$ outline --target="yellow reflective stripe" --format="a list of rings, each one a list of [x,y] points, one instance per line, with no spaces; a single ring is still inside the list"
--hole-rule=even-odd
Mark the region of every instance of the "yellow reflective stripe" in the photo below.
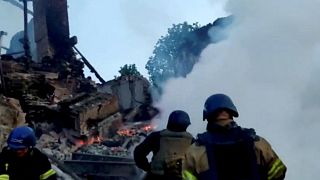
[[[51,176],[55,174],[56,172],[52,169],[49,170],[43,174],[41,176],[40,174],[40,179],[42,180],[46,179]]]
[[[284,170],[285,168],[284,164],[282,163],[280,159],[277,159],[273,164],[271,169],[269,170],[268,175],[268,180],[270,180],[274,178],[278,173],[280,170],[280,172]]]
[[[182,176],[183,176],[183,180],[197,180],[197,177],[195,176],[190,172],[186,170],[184,170]]]
[[[268,172],[268,174],[269,176],[272,172],[273,174],[273,172],[281,162],[280,159],[277,159],[273,164],[271,168]]]
[[[8,168],[9,164],[7,162],[5,165],[5,170],[8,171]]]
[[[278,176],[279,172],[283,172],[283,171],[285,167],[284,165],[280,165],[280,166],[276,168],[272,175],[270,175],[268,176],[268,180],[271,180],[276,177],[277,174]]]
[[[7,174],[4,174],[0,175],[0,180],[9,180],[9,175]]]

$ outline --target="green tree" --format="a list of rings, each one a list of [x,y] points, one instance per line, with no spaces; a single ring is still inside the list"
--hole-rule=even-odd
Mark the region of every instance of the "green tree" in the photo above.
[[[188,62],[189,58],[182,58],[184,50],[192,41],[192,33],[199,28],[198,22],[191,25],[186,22],[183,23],[177,25],[173,24],[173,27],[169,28],[166,36],[163,36],[159,39],[154,48],[153,55],[149,59],[146,65],[146,69],[147,69],[150,76],[150,80],[155,87],[160,87],[163,82],[170,78],[175,77],[184,76],[187,74],[185,70],[180,70],[191,62]]]
[[[118,71],[120,74],[120,76],[131,76],[131,75],[135,76],[139,76],[141,75],[139,71],[137,69],[135,64],[131,64],[129,65],[128,64],[124,65],[122,68],[121,66],[119,71]]]
[[[217,43],[227,38],[228,36],[228,31],[225,29],[232,24],[234,18],[231,14],[231,16],[224,17],[216,19],[214,22],[201,27],[196,23],[190,25],[185,22],[177,25],[173,25],[173,27],[169,28],[166,36],[163,36],[159,39],[154,48],[153,55],[149,59],[146,65],[148,72],[150,80],[154,86],[158,89],[161,95],[161,87],[164,82],[170,78],[177,77],[184,77],[192,71],[193,67],[199,60],[200,55],[203,50],[208,44],[213,43]]]

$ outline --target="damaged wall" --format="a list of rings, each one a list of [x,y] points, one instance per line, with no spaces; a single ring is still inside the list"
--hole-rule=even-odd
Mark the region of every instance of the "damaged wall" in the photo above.
[[[125,110],[132,109],[138,106],[145,104],[151,104],[151,96],[149,92],[150,83],[149,83],[147,79],[141,76],[123,76],[119,78],[114,80],[112,80],[107,82],[98,89],[100,90],[98,91],[111,93],[117,96],[119,101],[119,106],[121,110]]]
[[[38,54],[37,56],[40,61],[45,56],[51,57],[54,55],[61,57],[67,55],[70,48],[68,44],[69,40],[69,25],[68,21],[67,0],[33,0],[34,17],[35,41],[37,45],[37,50]]]
[[[117,131],[119,129],[123,126],[122,117],[123,116],[119,113],[113,114],[115,115],[110,116],[102,121],[98,123],[98,128],[99,136],[105,139],[112,137]]]
[[[110,94],[106,93],[102,93],[96,92],[98,93],[86,94],[80,94],[74,97],[59,103],[59,107],[60,111],[64,113],[65,116],[63,118],[64,120],[69,122],[69,125],[73,126],[74,129],[80,131],[80,135],[88,135],[89,131],[90,125],[95,125],[112,114],[116,113],[119,109],[118,106],[118,102],[116,97]]]

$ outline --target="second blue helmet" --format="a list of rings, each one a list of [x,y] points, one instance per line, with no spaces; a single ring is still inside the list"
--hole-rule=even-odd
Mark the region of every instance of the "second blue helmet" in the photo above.
[[[224,94],[214,94],[207,98],[207,100],[205,101],[203,113],[203,120],[207,119],[208,118],[210,114],[217,112],[217,110],[226,109],[230,111],[233,117],[238,117],[239,115],[239,114],[236,107],[232,101],[230,97]]]

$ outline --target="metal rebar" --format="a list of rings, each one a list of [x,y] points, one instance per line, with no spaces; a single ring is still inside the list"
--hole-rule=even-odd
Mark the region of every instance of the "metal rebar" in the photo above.
[[[23,0],[23,4],[24,16],[24,42],[23,46],[25,51],[25,54],[26,58],[30,58],[31,57],[30,52],[29,40],[28,35],[28,8],[27,4],[28,0]]]
[[[6,94],[6,90],[4,78],[3,69],[1,57],[2,41],[2,37],[5,35],[7,35],[7,33],[3,31],[0,31],[0,68],[1,84],[1,90],[4,95]]]
[[[76,51],[81,57],[81,58],[85,65],[89,68],[91,72],[95,74],[95,75],[99,80],[102,84],[106,83],[106,82],[99,74],[89,62],[78,49],[74,46],[75,47],[73,47]]]

